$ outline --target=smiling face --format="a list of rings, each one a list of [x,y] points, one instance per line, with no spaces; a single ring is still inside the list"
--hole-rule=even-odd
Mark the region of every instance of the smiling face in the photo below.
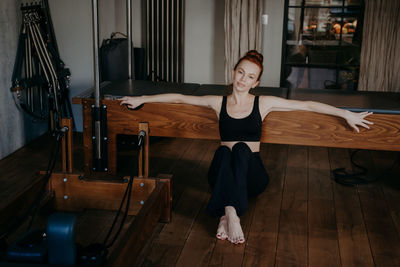
[[[240,91],[248,91],[251,89],[256,87],[259,83],[258,79],[261,71],[258,65],[248,60],[242,60],[236,68],[232,71],[233,83],[233,88]]]

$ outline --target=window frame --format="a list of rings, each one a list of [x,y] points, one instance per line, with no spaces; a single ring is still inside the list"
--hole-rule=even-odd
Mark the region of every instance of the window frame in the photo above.
[[[301,5],[289,5],[289,0],[285,0],[284,9],[283,23],[282,46],[281,67],[280,84],[281,88],[287,86],[287,79],[285,79],[287,66],[288,67],[321,68],[322,69],[336,69],[336,75],[335,84],[339,86],[339,79],[340,72],[349,68],[355,68],[359,70],[360,64],[350,64],[340,63],[339,60],[340,56],[336,55],[336,63],[322,64],[308,63],[310,62],[302,63],[288,63],[287,61],[288,35],[288,26],[289,8],[297,8],[301,9],[300,22],[300,31],[303,31],[304,19],[304,14],[307,9],[318,8],[341,9],[339,17],[342,26],[340,32],[337,49],[339,55],[343,50],[343,33],[342,33],[344,18],[349,17],[345,13],[345,8],[355,9],[359,10],[358,16],[361,20],[356,27],[360,27],[361,37],[359,45],[360,53],[361,55],[362,39],[362,33],[365,5],[365,0],[360,0],[359,5],[346,5],[346,0],[342,0],[342,5],[306,5],[306,0],[301,0]],[[359,72],[357,72],[355,77],[354,90],[357,90],[359,78]],[[296,87],[290,89],[298,89]],[[335,89],[339,90],[342,88],[337,88]]]

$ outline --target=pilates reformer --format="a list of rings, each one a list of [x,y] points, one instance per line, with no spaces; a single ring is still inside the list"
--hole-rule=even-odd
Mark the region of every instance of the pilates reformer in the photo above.
[[[123,236],[118,237],[122,224],[111,242],[114,248],[109,256],[105,255],[103,248],[112,231],[112,227],[103,244],[79,258],[76,254],[75,242],[73,237],[76,220],[74,216],[70,214],[56,214],[50,217],[47,226],[47,233],[34,237],[33,242],[29,232],[15,243],[18,247],[9,253],[11,261],[6,262],[0,262],[0,266],[21,266],[30,266],[24,259],[29,259],[40,264],[35,266],[39,266],[86,264],[106,266],[132,266],[146,241],[150,236],[155,226],[159,221],[168,222],[171,218],[171,175],[161,175],[155,178],[148,177],[149,171],[149,129],[147,123],[139,123],[135,126],[138,130],[135,134],[139,136],[138,147],[138,177],[125,177],[116,181],[92,178],[88,179],[84,173],[77,172],[73,167],[73,143],[72,132],[73,122],[72,118],[63,118],[57,101],[55,110],[57,117],[54,124],[58,131],[63,131],[60,135],[62,155],[62,170],[57,172],[42,171],[41,175],[48,176],[48,182],[39,179],[23,192],[19,196],[14,202],[8,205],[7,210],[11,210],[19,206],[20,201],[25,198],[30,199],[32,195],[40,196],[41,188],[46,187],[46,192],[38,205],[43,205],[53,199],[55,209],[60,211],[77,212],[87,209],[96,209],[116,211],[120,215],[123,202],[119,200],[127,198],[125,206],[124,218],[128,215],[136,215],[135,220],[131,222]],[[107,171],[106,154],[103,150],[103,144],[107,140],[106,129],[106,106],[100,104],[99,93],[96,93],[93,108],[93,135],[92,139],[97,150],[94,154],[93,170],[99,172]],[[95,88],[99,89],[98,33],[97,8],[97,0],[92,0],[93,7],[94,79]],[[54,70],[47,64],[48,69],[44,70],[46,79],[55,97],[59,96],[59,87]],[[131,38],[131,0],[127,0],[128,43],[132,43]],[[129,59],[129,73],[132,73],[131,49],[128,49]],[[30,20],[26,22],[34,29],[28,31],[34,36],[36,27]],[[43,253],[42,240],[52,245]],[[36,19],[35,15],[28,15],[29,19]],[[40,250],[28,250],[33,247]],[[48,59],[45,51],[44,60]],[[43,47],[37,49],[42,51]],[[23,261],[14,263],[12,261]]]
[[[53,172],[46,187],[48,192],[44,198],[47,202],[52,199],[55,210],[64,212],[50,215],[45,233],[44,241],[38,242],[38,231],[33,238],[27,239],[27,234],[13,244],[12,249],[7,255],[7,262],[0,262],[0,266],[13,266],[13,261],[26,264],[41,263],[45,266],[51,266],[51,264],[72,264],[78,266],[88,264],[92,266],[131,266],[135,261],[145,243],[152,233],[155,226],[158,222],[169,222],[171,218],[171,175],[161,175],[155,178],[148,177],[149,169],[149,132],[147,123],[139,123],[138,128],[138,173],[137,177],[129,176],[117,181],[86,179],[84,173],[77,172],[72,165],[73,160],[72,149],[73,145],[71,128],[72,124],[72,119],[63,119],[62,123],[67,131],[62,141],[62,171]],[[121,200],[122,195],[126,200],[124,216],[135,215],[134,221],[130,223],[124,235],[117,238],[121,228],[117,232],[111,242],[108,242],[113,226],[109,231],[106,240],[101,244],[93,244],[90,249],[82,249],[78,256],[76,245],[74,241],[76,219],[73,214],[88,209],[108,210],[121,212],[122,205]],[[37,186],[43,186],[42,179],[20,196],[29,195],[29,191],[34,191]],[[113,244],[113,248],[110,255],[104,251]],[[124,224],[122,219],[120,227]],[[105,243],[111,243],[108,247]],[[41,172],[42,176],[47,173]],[[46,259],[48,252],[48,262]]]

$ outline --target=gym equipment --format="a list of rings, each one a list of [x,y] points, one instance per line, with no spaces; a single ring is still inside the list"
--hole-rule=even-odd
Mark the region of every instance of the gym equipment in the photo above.
[[[48,246],[48,264],[56,264],[71,265],[75,264],[76,260],[75,230],[76,226],[76,216],[72,214],[60,213],[55,213],[49,217],[47,226],[46,230]]]
[[[50,128],[52,131],[59,128],[61,117],[72,117],[72,112],[71,105],[69,101],[68,91],[70,78],[71,73],[60,58],[57,46],[49,9],[48,0],[43,0],[42,4],[34,3],[23,5],[21,6],[22,18],[23,22],[21,27],[15,63],[12,78],[12,84],[11,91],[15,94],[14,98],[20,108],[28,114],[36,119],[49,121]]]

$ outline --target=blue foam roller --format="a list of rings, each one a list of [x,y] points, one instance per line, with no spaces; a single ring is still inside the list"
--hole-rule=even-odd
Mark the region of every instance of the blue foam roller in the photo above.
[[[75,230],[76,224],[76,216],[72,214],[62,213],[54,213],[49,217],[47,225],[48,256],[48,262],[51,264],[56,264],[71,265],[75,264],[76,258]]]

